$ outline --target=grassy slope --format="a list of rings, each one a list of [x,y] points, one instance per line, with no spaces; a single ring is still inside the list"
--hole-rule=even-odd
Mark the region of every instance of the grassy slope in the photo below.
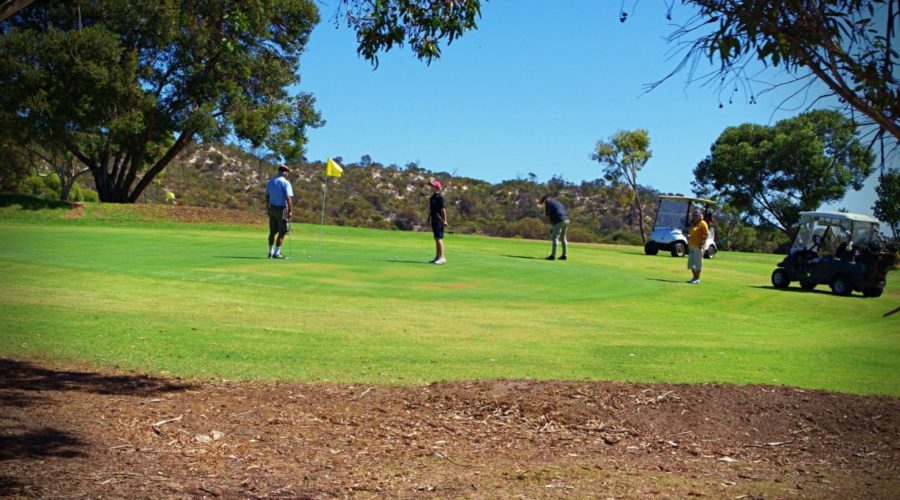
[[[526,378],[693,382],[773,383],[851,392],[900,395],[900,315],[881,317],[898,303],[900,288],[893,273],[884,297],[873,299],[770,289],[768,279],[779,256],[724,253],[706,265],[701,286],[686,285],[685,259],[644,256],[638,247],[572,245],[570,262],[543,262],[549,243],[454,236],[446,239],[449,265],[428,266],[434,247],[429,234],[325,227],[321,254],[317,254],[319,227],[302,225],[292,241],[295,260],[267,261],[263,227],[132,223],[133,216],[103,213],[106,220],[65,221],[52,209],[21,214],[6,207],[0,213],[0,355],[21,357],[48,356],[189,376],[412,383],[446,379]],[[98,211],[89,207],[89,220]]]

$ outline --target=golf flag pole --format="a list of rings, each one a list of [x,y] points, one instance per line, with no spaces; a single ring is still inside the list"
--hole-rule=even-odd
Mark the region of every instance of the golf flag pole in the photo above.
[[[328,177],[326,175],[325,182],[323,185],[323,197],[321,213],[320,229],[318,249],[317,255],[321,255],[322,238],[322,234],[324,222],[324,213],[325,203],[327,192]]]
[[[324,212],[327,193],[327,188],[329,177],[335,177],[340,178],[343,172],[343,168],[334,160],[328,157],[326,164],[325,177],[325,182],[323,186],[323,198],[321,214],[319,243],[318,248],[318,254],[321,254],[322,237],[324,222]]]

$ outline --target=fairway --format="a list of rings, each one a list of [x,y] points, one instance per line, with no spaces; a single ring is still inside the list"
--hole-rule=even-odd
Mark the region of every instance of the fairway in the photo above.
[[[405,385],[444,380],[513,379],[762,384],[784,385],[863,394],[900,395],[900,315],[882,316],[900,303],[900,274],[890,272],[884,296],[872,299],[832,296],[824,286],[813,292],[772,289],[768,277],[782,256],[723,252],[706,263],[700,286],[687,285],[686,261],[665,255],[645,256],[639,247],[571,244],[569,262],[544,262],[550,242],[451,235],[446,240],[448,265],[430,266],[434,246],[430,234],[325,226],[319,246],[320,227],[299,224],[290,244],[293,260],[267,260],[264,227],[159,223],[3,219],[0,230],[0,357],[72,360],[154,373],[214,379],[272,379]]]

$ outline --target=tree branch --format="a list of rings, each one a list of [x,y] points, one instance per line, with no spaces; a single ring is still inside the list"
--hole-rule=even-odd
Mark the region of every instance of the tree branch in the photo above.
[[[26,7],[34,1],[32,0],[0,0],[0,22],[11,16],[20,10]]]

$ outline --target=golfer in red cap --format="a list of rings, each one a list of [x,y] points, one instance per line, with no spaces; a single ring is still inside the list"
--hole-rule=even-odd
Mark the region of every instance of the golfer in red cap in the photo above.
[[[441,194],[442,185],[438,180],[433,180],[429,183],[433,192],[429,200],[429,213],[428,220],[431,226],[435,241],[436,255],[434,259],[430,261],[432,264],[439,265],[446,263],[443,241],[444,229],[448,225],[447,216],[444,200]]]

